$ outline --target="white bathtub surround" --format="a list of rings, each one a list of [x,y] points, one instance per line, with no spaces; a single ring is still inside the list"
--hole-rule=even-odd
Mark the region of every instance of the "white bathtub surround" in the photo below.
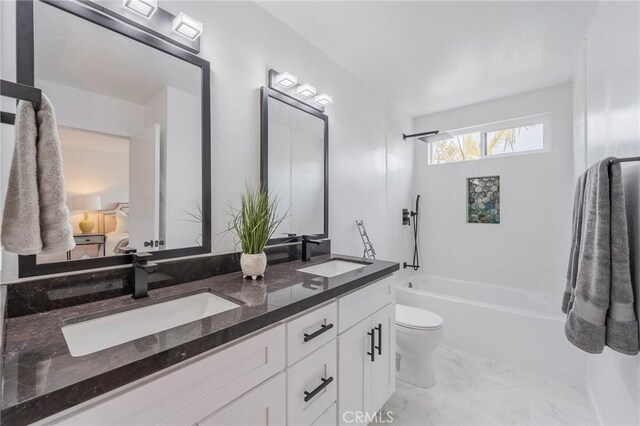
[[[573,169],[571,84],[564,84],[496,100],[414,118],[414,132],[432,129],[450,130],[549,113],[549,149],[541,152],[485,158],[480,160],[438,165],[427,165],[427,144],[416,142],[416,192],[421,194],[425,202],[421,217],[420,237],[425,264],[422,273],[469,281],[485,282],[510,288],[561,295],[564,289],[567,259],[571,234],[571,212],[574,184]],[[466,220],[466,178],[500,175],[500,225],[469,224]]]
[[[562,297],[492,285],[421,275],[404,281],[397,289],[396,302],[426,309],[443,317],[446,323],[442,344],[522,368],[548,375],[583,386],[587,355],[569,343],[563,333],[565,317],[558,308]],[[414,288],[407,288],[409,280]]]
[[[392,411],[393,425],[592,425],[599,424],[583,388],[560,381],[550,376],[539,374],[516,368],[445,346],[436,349],[436,370],[438,385],[430,389],[417,388],[401,381],[397,382],[396,392],[380,412]]]

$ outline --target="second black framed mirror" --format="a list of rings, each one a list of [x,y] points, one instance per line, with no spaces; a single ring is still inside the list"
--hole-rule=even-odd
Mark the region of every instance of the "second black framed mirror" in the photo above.
[[[271,89],[262,86],[261,91],[261,164],[260,171],[261,181],[271,194],[276,195],[280,201],[280,210],[289,209],[289,215],[276,231],[269,245],[294,241],[303,235],[312,236],[316,238],[327,238],[329,233],[329,181],[328,116],[298,101]]]

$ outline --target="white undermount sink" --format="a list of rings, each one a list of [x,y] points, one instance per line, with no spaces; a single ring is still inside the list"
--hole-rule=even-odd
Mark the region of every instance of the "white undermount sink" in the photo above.
[[[80,322],[64,325],[62,331],[72,356],[77,357],[86,355],[130,341],[166,330],[239,307],[239,305],[228,300],[208,292],[203,292],[151,305],[99,317]]]
[[[363,268],[369,264],[340,260],[333,260],[298,270],[300,272],[330,278],[352,271]]]

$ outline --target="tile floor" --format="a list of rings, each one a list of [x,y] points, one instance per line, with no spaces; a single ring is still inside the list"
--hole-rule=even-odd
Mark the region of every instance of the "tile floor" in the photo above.
[[[437,385],[430,389],[421,389],[397,380],[397,391],[382,409],[393,411],[393,425],[598,425],[597,420],[585,391],[580,388],[543,375],[507,366],[491,360],[448,347],[439,347],[437,354]]]

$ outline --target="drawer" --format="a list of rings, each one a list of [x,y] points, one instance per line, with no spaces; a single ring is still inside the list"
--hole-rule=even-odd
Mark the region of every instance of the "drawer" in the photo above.
[[[327,343],[337,335],[337,306],[335,302],[331,303],[307,313],[287,323],[287,365],[290,366]]]
[[[312,426],[337,426],[337,403],[335,403],[314,422],[313,421]]]
[[[338,333],[341,333],[374,313],[395,299],[395,278],[391,275],[374,282],[366,286],[355,290],[337,299],[338,301],[339,327]]]
[[[310,425],[335,403],[337,398],[337,344],[335,339],[296,364],[287,370],[287,420],[289,425]]]
[[[180,425],[193,424],[221,408],[284,369],[285,365],[285,325],[281,324],[237,343],[222,348],[209,354],[204,354],[193,360],[187,360],[183,365],[149,379],[120,392],[112,394],[107,398],[95,402],[64,417],[55,419],[51,424],[68,424],[81,425],[98,424],[102,425],[125,424],[145,425],[150,424]]]
[[[197,426],[212,426],[216,425],[225,426],[244,426],[248,425],[255,426],[274,426],[286,424],[286,402],[284,396],[286,389],[286,374],[283,372],[252,390],[248,393],[237,399],[210,416],[202,420],[197,422]]]
[[[99,235],[89,236],[85,236],[79,235],[81,236],[74,236],[75,243],[80,245],[85,244],[102,244],[104,241],[104,237]]]

